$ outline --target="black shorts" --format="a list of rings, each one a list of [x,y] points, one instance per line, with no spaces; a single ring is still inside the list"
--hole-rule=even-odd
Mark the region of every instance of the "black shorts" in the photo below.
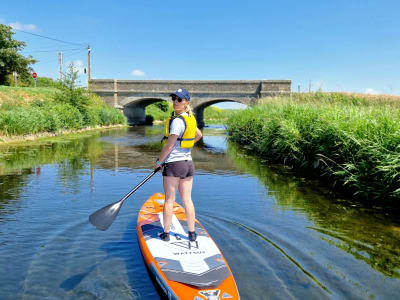
[[[190,160],[186,160],[182,161],[176,161],[168,163],[165,164],[163,169],[162,176],[178,177],[182,179],[189,177],[194,175],[194,166],[192,161]]]

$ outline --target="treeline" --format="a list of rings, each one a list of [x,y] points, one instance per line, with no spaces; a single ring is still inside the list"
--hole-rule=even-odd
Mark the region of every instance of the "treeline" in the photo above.
[[[400,197],[400,100],[393,97],[378,97],[368,98],[364,96],[333,93],[312,93],[267,99],[261,104],[232,115],[227,122],[228,132],[230,139],[242,145],[248,150],[273,163],[283,163],[303,172],[320,177],[328,182],[336,189],[349,193],[354,197],[366,200],[390,201],[396,204]]]

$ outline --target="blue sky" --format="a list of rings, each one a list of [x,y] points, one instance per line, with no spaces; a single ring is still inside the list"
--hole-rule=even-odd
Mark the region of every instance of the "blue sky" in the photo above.
[[[5,1],[0,12],[0,23],[13,25],[17,29],[78,44],[79,46],[61,43],[17,31],[15,38],[28,42],[23,54],[31,54],[40,61],[34,68],[38,75],[58,78],[57,51],[64,50],[64,62],[73,61],[81,68],[87,66],[87,52],[84,45],[90,44],[92,51],[92,78],[188,80],[225,80],[292,79],[292,91],[297,91],[299,84],[302,91],[308,90],[310,79],[312,90],[400,94],[400,1],[266,1],[91,1]]]

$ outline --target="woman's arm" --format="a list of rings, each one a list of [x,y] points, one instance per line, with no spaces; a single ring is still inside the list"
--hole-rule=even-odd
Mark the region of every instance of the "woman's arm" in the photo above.
[[[203,135],[202,134],[202,133],[199,128],[196,127],[195,139],[194,140],[195,143],[201,139]]]
[[[168,137],[166,144],[163,146],[159,159],[160,161],[164,161],[172,150],[178,138],[178,135],[172,134]]]
[[[158,159],[159,161],[164,162],[167,157],[172,150],[178,138],[178,135],[172,134],[168,137],[166,144],[163,147],[161,151],[160,157]],[[155,168],[159,167],[160,166],[156,164]]]

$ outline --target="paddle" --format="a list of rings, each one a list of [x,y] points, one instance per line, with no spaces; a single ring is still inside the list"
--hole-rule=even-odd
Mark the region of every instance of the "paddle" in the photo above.
[[[158,167],[150,174],[124,197],[120,200],[114,203],[108,205],[98,210],[89,216],[90,223],[98,229],[104,231],[108,229],[111,225],[115,219],[118,214],[121,207],[124,201],[130,196],[146,182],[156,173],[162,168]]]

